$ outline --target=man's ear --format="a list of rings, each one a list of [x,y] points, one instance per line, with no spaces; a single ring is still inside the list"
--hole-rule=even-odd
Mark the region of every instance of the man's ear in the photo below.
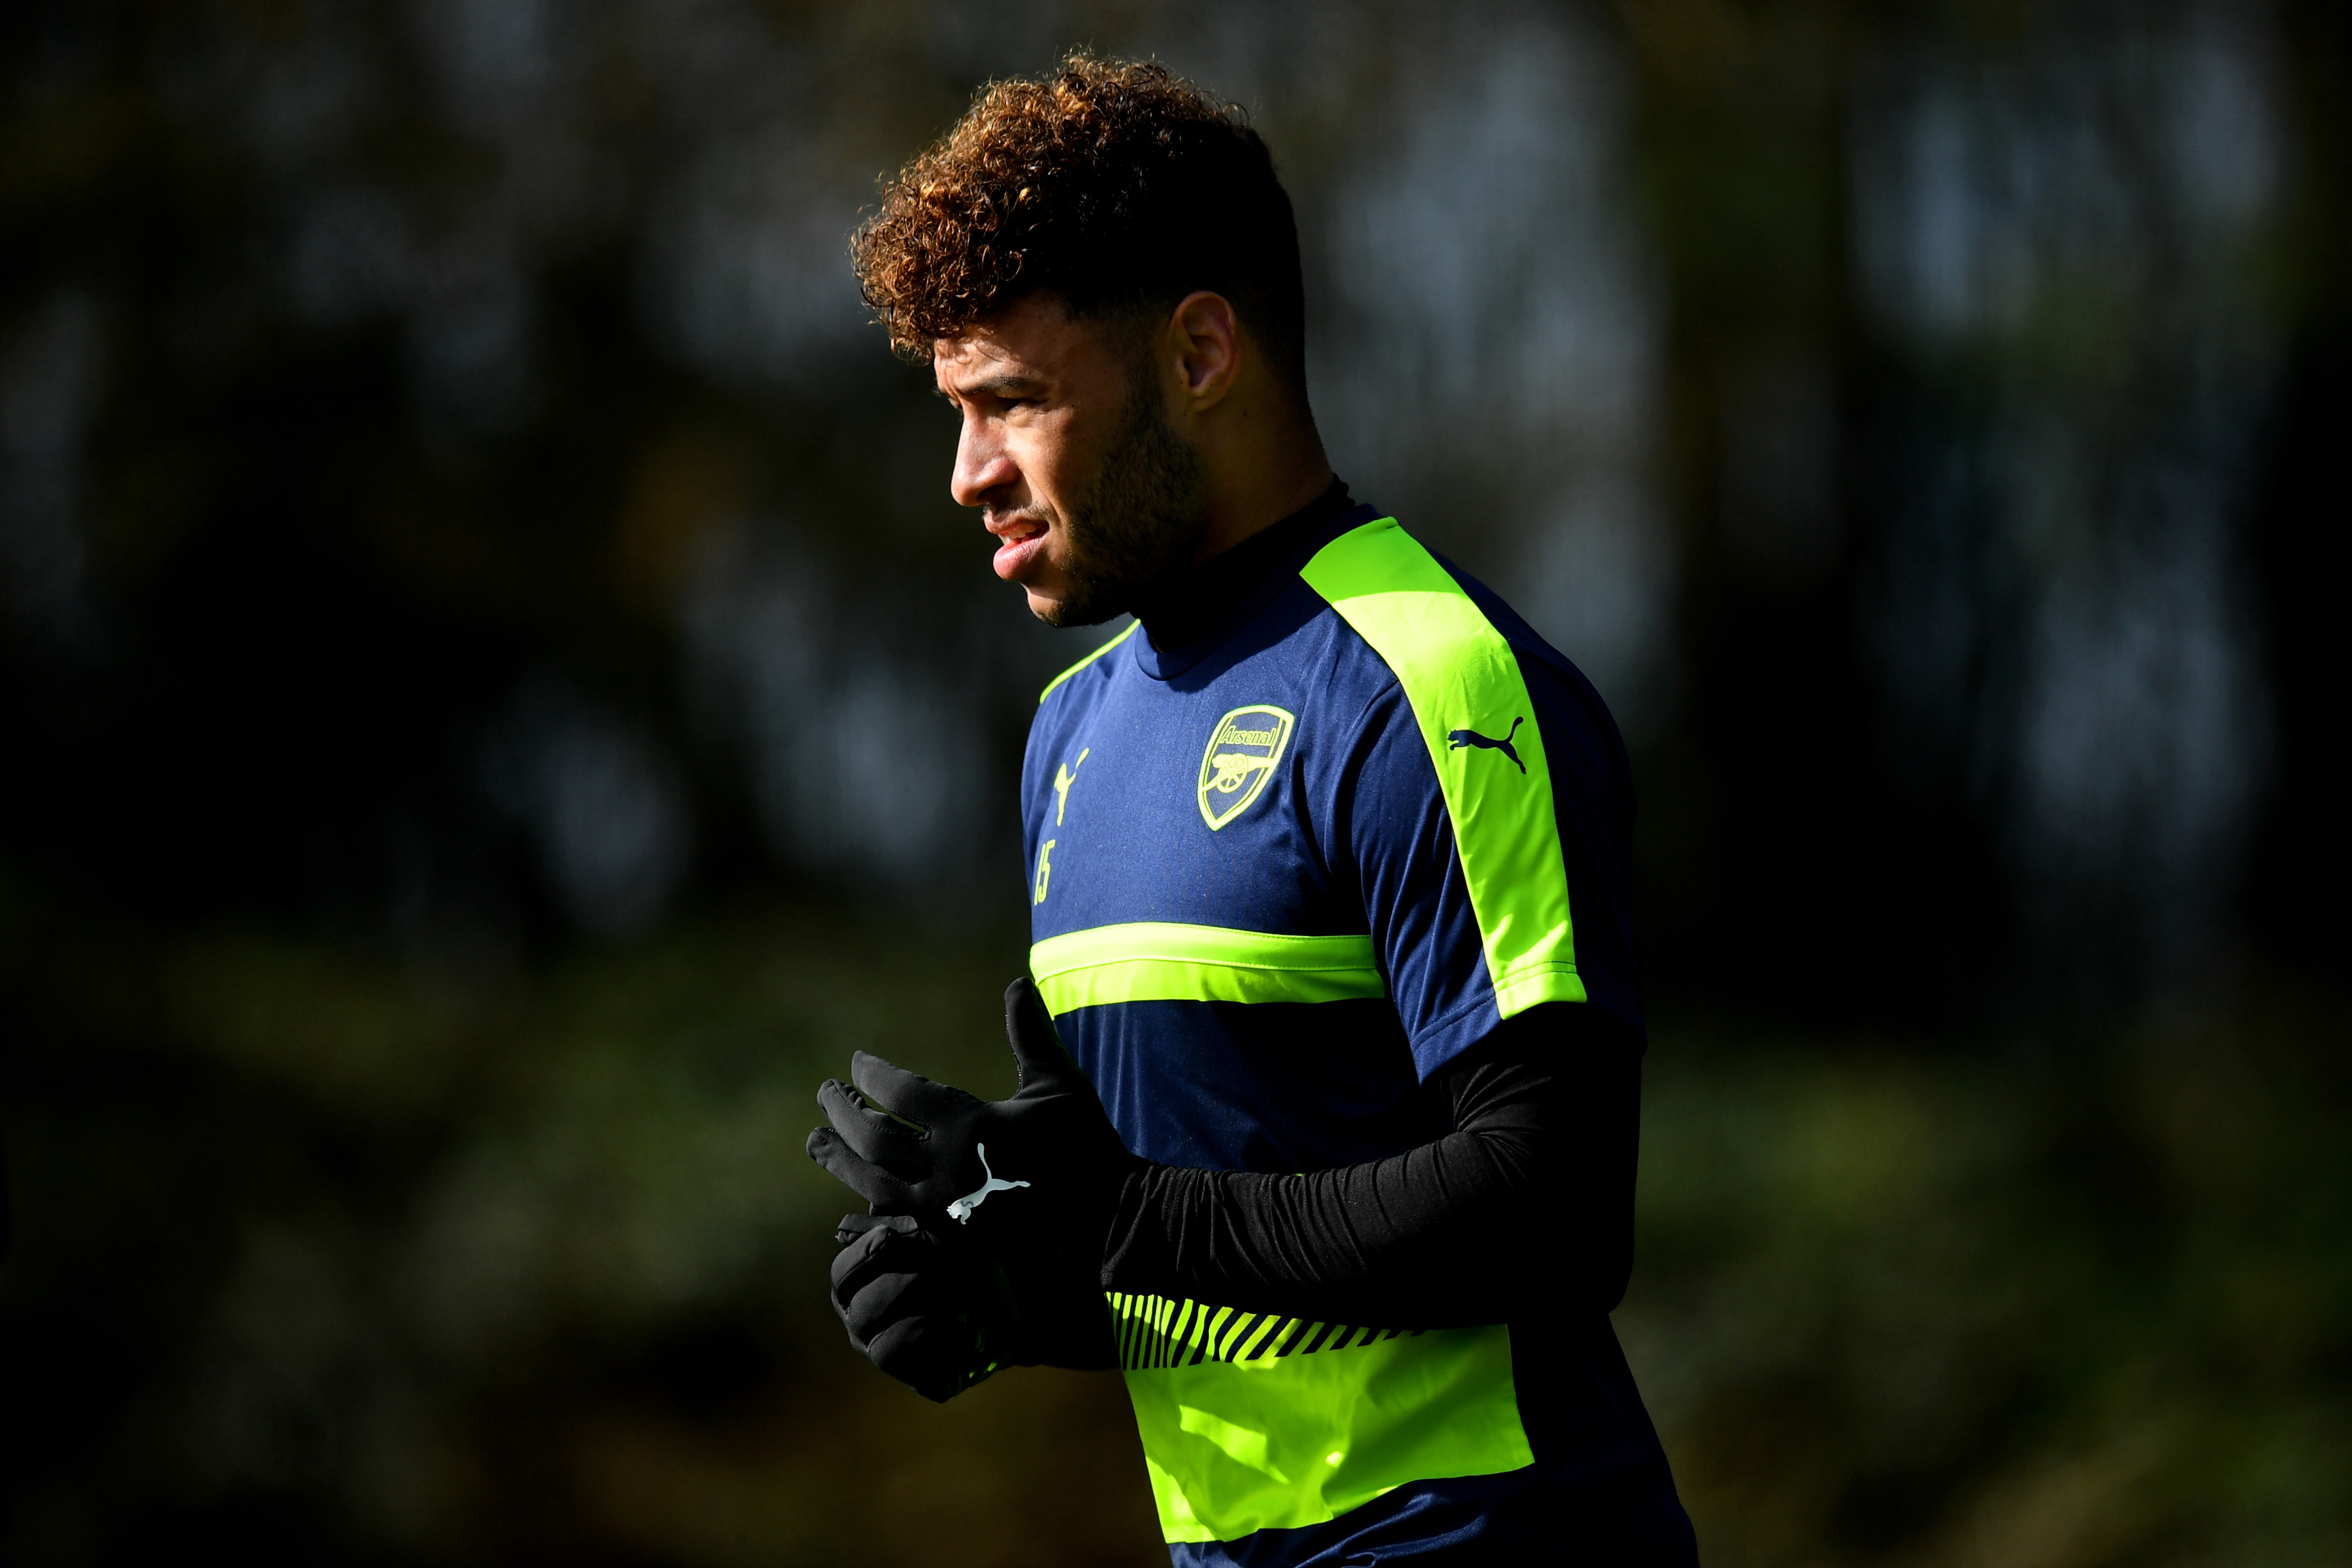
[[[1244,348],[1239,319],[1229,300],[1214,292],[1196,291],[1179,302],[1167,323],[1181,398],[1189,413],[1200,414],[1215,405],[1229,394],[1238,379]]]

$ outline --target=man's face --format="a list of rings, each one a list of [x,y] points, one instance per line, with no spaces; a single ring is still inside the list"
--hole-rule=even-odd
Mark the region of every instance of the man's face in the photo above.
[[[1056,626],[1095,624],[1128,610],[1138,589],[1192,561],[1207,529],[1206,487],[1200,457],[1170,424],[1166,398],[1147,350],[1100,324],[1075,320],[1053,295],[1030,295],[958,338],[934,343],[938,385],[962,417],[951,491],[959,504],[983,510],[985,527],[1000,541],[993,564],[998,576],[1024,586],[1033,614]]]

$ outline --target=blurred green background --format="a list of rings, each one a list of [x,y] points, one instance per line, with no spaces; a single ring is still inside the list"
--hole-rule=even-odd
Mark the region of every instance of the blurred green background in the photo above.
[[[1312,389],[1340,473],[1501,590],[1597,680],[1635,752],[1649,1056],[1637,1269],[1618,1323],[1714,1564],[2339,1564],[2352,1556],[2352,1067],[2347,1059],[2342,439],[2352,422],[2346,21],[2325,5],[1626,0],[1623,5],[796,5],[776,0],[35,4],[7,9],[0,195],[0,1120],[13,1234],[0,1278],[8,1561],[593,1563],[1145,1563],[1161,1560],[1125,1395],[1111,1378],[1024,1371],[936,1409],[864,1366],[826,1310],[821,1275],[843,1196],[801,1154],[815,1083],[861,1047],[984,1092],[1009,1089],[995,999],[1025,944],[1013,780],[1035,688],[1098,639],[1032,625],[944,489],[954,424],[863,319],[843,254],[860,205],[991,75],[1041,69],[1073,42],[1157,56],[1250,107],[1297,197],[1309,266]]]

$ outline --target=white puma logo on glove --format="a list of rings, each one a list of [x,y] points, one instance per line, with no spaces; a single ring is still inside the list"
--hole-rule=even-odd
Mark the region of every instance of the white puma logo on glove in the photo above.
[[[991,1193],[1020,1187],[1028,1187],[1031,1184],[1025,1180],[1009,1181],[995,1178],[988,1164],[985,1154],[985,1143],[976,1145],[983,1168],[984,1181],[982,1186],[971,1194],[950,1203],[947,1209],[949,1215],[960,1223],[968,1223],[972,1213]]]

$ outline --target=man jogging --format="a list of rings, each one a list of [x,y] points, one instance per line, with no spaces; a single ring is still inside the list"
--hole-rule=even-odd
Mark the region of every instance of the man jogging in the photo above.
[[[849,1085],[827,1082],[810,1153],[871,1205],[844,1222],[833,1293],[854,1342],[884,1371],[941,1400],[1010,1363],[1123,1370],[1164,1535],[1177,1564],[1695,1563],[1692,1532],[1608,1320],[1629,1275],[1642,1026],[1627,910],[1632,793],[1622,742],[1593,688],[1499,600],[1334,479],[1306,400],[1301,268],[1292,209],[1244,117],[1156,67],[1073,56],[1048,79],[999,84],[892,182],[855,246],[860,280],[900,351],[928,359],[962,424],[951,489],[998,540],[994,568],[1052,625],[1092,625],[1131,611],[1137,623],[1046,688],[1029,741],[1022,795],[1034,946],[1006,1002],[1020,1092],[990,1103],[858,1055]]]

